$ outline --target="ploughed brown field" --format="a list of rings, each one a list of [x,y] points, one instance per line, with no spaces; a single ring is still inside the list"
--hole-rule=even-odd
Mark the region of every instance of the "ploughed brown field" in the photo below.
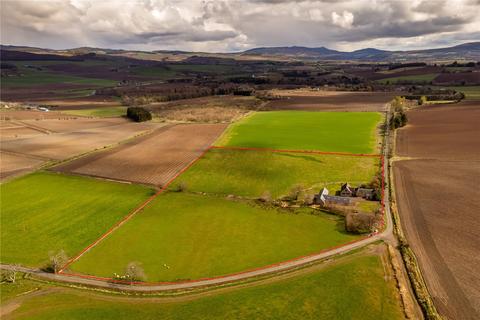
[[[151,134],[103,152],[93,154],[52,168],[54,171],[74,173],[123,181],[128,181],[159,186],[164,185],[186,166],[200,155],[205,149],[209,147],[226,128],[226,124],[179,124],[160,129]]]
[[[2,157],[0,164],[1,179],[33,170],[50,161],[64,160],[94,150],[113,145],[121,141],[150,131],[163,126],[163,124],[155,123],[134,123],[124,119],[92,119],[81,118],[77,119],[56,119],[34,120],[5,120],[1,121],[0,139],[1,143],[0,149]]]
[[[410,245],[417,256],[429,290],[440,313],[448,319],[480,319],[480,276],[478,270],[480,263],[480,222],[479,218],[480,210],[480,125],[480,101],[465,101],[458,104],[426,107],[408,112],[409,124],[398,131],[397,142],[397,156],[413,158],[394,162],[394,174],[396,197],[403,227]]]
[[[328,91],[321,91],[316,94],[311,92],[299,93],[293,93],[290,95],[285,95],[280,99],[270,101],[265,108],[275,110],[294,110],[317,111],[384,111],[386,103],[392,100],[395,94],[388,92],[350,92]]]

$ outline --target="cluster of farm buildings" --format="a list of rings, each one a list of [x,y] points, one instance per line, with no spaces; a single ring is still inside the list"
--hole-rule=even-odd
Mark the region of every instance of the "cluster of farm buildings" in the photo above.
[[[359,188],[354,188],[347,183],[341,185],[341,189],[338,193],[338,195],[329,195],[329,192],[327,188],[322,188],[319,193],[315,195],[314,199],[314,203],[323,207],[326,207],[330,205],[346,205],[344,206],[352,205],[355,201],[355,197],[363,198],[369,200],[375,200],[375,189],[357,187]]]

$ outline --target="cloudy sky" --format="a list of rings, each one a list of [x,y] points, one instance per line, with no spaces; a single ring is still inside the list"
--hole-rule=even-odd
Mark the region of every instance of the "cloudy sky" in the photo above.
[[[173,49],[218,52],[238,51],[260,46],[281,46],[298,45],[314,47],[323,46],[340,50],[353,50],[368,47],[395,50],[440,47],[480,40],[480,0],[321,0],[292,1],[280,0],[36,0],[1,0],[1,44],[25,45],[59,49],[83,46],[147,50]]]

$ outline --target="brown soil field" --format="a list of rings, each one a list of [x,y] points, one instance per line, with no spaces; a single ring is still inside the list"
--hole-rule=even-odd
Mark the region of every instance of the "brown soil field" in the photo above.
[[[396,195],[401,221],[409,243],[417,256],[422,271],[433,299],[441,315],[448,319],[480,319],[480,276],[477,269],[480,264],[480,221],[478,217],[480,205],[480,196],[478,189],[480,176],[480,102],[463,102],[456,105],[435,106],[408,111],[409,125],[399,130],[397,138],[397,155],[413,158],[394,162],[394,178]]]
[[[31,157],[9,153],[4,152],[0,152],[0,181],[8,177],[20,174],[25,172],[32,171],[48,161],[40,158]]]
[[[2,101],[8,101],[27,102],[35,100],[37,101],[46,100],[50,100],[56,96],[68,96],[68,90],[75,90],[86,89],[92,86],[76,84],[60,83],[55,83],[53,84],[48,84],[32,86],[22,87],[1,87],[1,97]]]
[[[36,119],[40,120],[47,119],[60,119],[71,118],[70,116],[66,116],[63,114],[56,112],[44,112],[36,110],[0,110],[0,120],[24,120],[31,119],[36,120]]]
[[[433,81],[434,84],[441,85],[455,85],[453,84],[459,85],[463,84],[468,85],[473,85],[480,84],[480,72],[458,72],[454,73],[443,73],[437,76]]]
[[[160,186],[166,183],[198,156],[224,131],[227,125],[219,124],[179,124],[162,129],[143,137],[104,152],[97,153],[52,168],[52,170],[112,179]]]
[[[397,132],[397,143],[396,154],[400,156],[442,159],[480,159],[480,101],[463,101],[458,104],[431,105],[408,112],[408,125]]]
[[[369,80],[377,80],[394,77],[420,75],[434,73],[439,73],[442,71],[442,67],[426,66],[426,67],[402,69],[397,72],[394,70],[380,72],[376,72],[373,70],[364,70],[351,72],[358,76],[363,77]]]
[[[89,95],[91,96],[70,98],[56,99],[42,99],[37,101],[33,99],[28,102],[39,104],[50,105],[50,112],[60,110],[74,110],[89,109],[109,107],[120,106],[121,102],[116,99],[104,96]]]
[[[278,100],[273,100],[268,103],[265,108],[273,110],[294,110],[317,111],[381,111],[385,110],[385,104],[393,99],[395,93],[385,92],[345,92],[325,91],[318,94],[305,93],[304,95],[293,94]]]
[[[209,96],[199,98],[185,99],[167,102],[150,104],[148,107],[156,116],[168,121],[192,122],[211,123],[223,123],[230,122],[243,115],[251,110],[257,110],[261,109],[263,105],[262,101],[254,97],[232,96]]]
[[[3,134],[4,130],[2,128],[0,151],[2,151],[1,178],[33,170],[40,164],[50,160],[64,160],[91,151],[113,145],[121,141],[164,126],[158,123],[135,123],[120,119],[114,119],[110,121],[90,119],[74,120],[49,120],[31,121],[38,127],[43,126],[52,129],[52,133],[40,133],[31,136],[15,137]]]

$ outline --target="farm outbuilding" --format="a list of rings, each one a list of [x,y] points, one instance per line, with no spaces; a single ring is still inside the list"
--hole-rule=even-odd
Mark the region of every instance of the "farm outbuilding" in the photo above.
[[[327,188],[322,188],[319,193],[315,195],[314,200],[314,204],[320,205],[323,207],[330,205],[350,205],[354,203],[354,199],[351,197],[337,196],[333,196],[329,195],[329,192]]]

